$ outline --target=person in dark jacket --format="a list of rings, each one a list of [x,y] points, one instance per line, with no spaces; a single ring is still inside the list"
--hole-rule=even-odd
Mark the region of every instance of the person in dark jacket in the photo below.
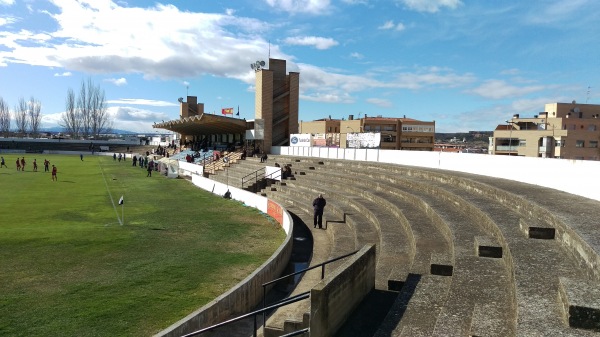
[[[315,199],[314,200],[312,204],[314,209],[314,228],[317,228],[317,225],[320,229],[324,228],[322,226],[322,218],[324,210],[324,208],[326,205],[326,201],[323,197],[322,194],[318,194],[320,195]]]

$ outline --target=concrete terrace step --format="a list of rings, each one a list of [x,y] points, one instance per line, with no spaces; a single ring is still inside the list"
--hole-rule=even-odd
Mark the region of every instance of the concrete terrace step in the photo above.
[[[394,204],[406,217],[415,238],[415,270],[423,270],[425,253],[421,252],[427,245],[419,246],[419,235],[416,222],[409,220],[407,213],[420,212],[429,216],[431,226],[440,237],[448,238],[449,247],[430,253],[430,262],[436,256],[453,268],[451,277],[422,274],[413,289],[406,288],[397,301],[381,328],[385,333],[379,336],[514,336],[547,335],[598,336],[600,331],[594,326],[600,306],[600,294],[596,291],[600,277],[600,230],[597,226],[600,202],[557,191],[512,181],[452,172],[387,164],[302,157],[281,156],[273,159],[280,163],[291,162],[295,169],[304,173],[298,176],[298,185],[319,183],[323,180],[337,180],[326,185],[340,194],[351,192],[374,203],[386,204],[387,212]],[[580,323],[569,328],[569,320]],[[436,289],[438,296],[434,297],[430,289]],[[341,181],[352,186],[345,189]],[[357,188],[368,192],[355,193]]]
[[[501,204],[463,189],[459,189],[463,196],[485,213],[498,224],[505,238],[513,260],[515,279],[517,309],[519,314],[517,318],[517,331],[526,335],[547,334],[554,335],[569,334],[573,331],[563,324],[556,300],[556,296],[559,291],[559,278],[564,277],[576,279],[586,279],[585,273],[580,271],[575,260],[554,240],[535,240],[523,235],[520,224],[522,217],[513,210]],[[446,189],[456,190],[460,187],[447,185]],[[553,307],[557,310],[547,310]]]
[[[418,280],[414,286],[402,290],[398,298],[390,310],[386,318],[374,337],[398,336],[398,332],[400,336],[431,336],[438,316],[447,299],[448,293],[452,280],[448,277],[432,275],[421,275],[411,274],[407,280]]]
[[[448,227],[430,207],[422,200],[387,183],[382,183],[380,179],[372,179],[368,176],[356,180],[352,186],[358,188],[354,192],[360,191],[361,196],[386,208],[388,212],[395,214],[400,220],[398,224],[400,228],[395,224],[381,227],[381,235],[391,238],[388,240],[382,240],[382,246],[392,241],[396,247],[398,241],[393,239],[403,230],[413,237],[416,250],[410,272],[418,274],[426,274],[430,269],[430,262],[431,254],[445,254],[450,261],[453,257],[452,235]],[[344,189],[347,185],[347,174],[337,174],[332,172],[327,174],[318,184],[324,184],[336,182],[335,189]],[[312,179],[318,172],[308,174],[306,179]],[[301,178],[298,182],[304,182],[305,178]]]
[[[312,214],[311,210],[305,207],[300,207],[294,205],[305,205],[304,200],[289,199],[289,195],[273,193],[268,192],[270,198],[279,202],[287,209],[300,217],[303,221],[310,229],[313,234],[314,245],[313,254],[310,265],[313,266],[320,263],[343,254],[339,254],[333,250],[329,234],[335,230],[333,229],[326,231],[312,228]],[[301,301],[281,308],[271,315],[267,321],[265,332],[265,336],[278,336],[286,332],[290,332],[305,327],[307,317],[309,310],[309,301]],[[317,268],[305,274],[291,295],[293,295],[310,290],[316,284],[321,281],[321,269]],[[334,270],[335,267],[344,261],[339,261],[326,266],[325,271],[326,275]],[[347,233],[348,231],[340,227],[340,233]],[[348,241],[343,238],[335,238],[340,241]]]
[[[303,327],[304,321],[304,317],[310,310],[309,301],[301,301],[290,305],[280,308],[270,315],[265,326],[265,330],[262,336],[278,336],[282,334],[286,331],[292,331]],[[313,254],[311,259],[310,266],[313,266],[328,259],[330,254],[328,238],[324,235],[314,235],[319,233],[313,233]],[[321,280],[321,273],[320,269],[314,269],[303,274],[299,282],[292,291],[289,296],[293,296],[308,291]],[[306,213],[302,210],[290,205],[284,205],[286,209],[297,216],[303,222],[295,225],[306,226],[306,221],[310,220]]]
[[[347,183],[341,184],[315,179],[311,180],[311,177],[298,179],[293,185],[297,188],[304,188],[314,192],[327,190],[328,204],[341,203],[349,205],[351,214],[359,214],[367,218],[361,222],[355,224],[359,246],[374,242],[377,246],[377,254],[376,289],[388,290],[390,283],[403,282],[410,268],[414,254],[414,247],[411,241],[413,232],[405,233],[406,227],[397,224],[400,220],[397,215],[389,212],[379,204],[361,196],[359,189],[352,189]],[[382,228],[386,234],[382,236]],[[315,189],[311,186],[320,186]]]
[[[332,248],[331,258],[343,255],[351,252],[359,248],[358,242],[363,240],[357,239],[357,233],[355,227],[351,225],[354,219],[349,216],[343,217],[344,210],[343,206],[330,203],[326,208],[327,217],[324,216],[324,221],[328,218],[326,229],[324,232],[330,237],[330,244]],[[279,193],[278,198],[285,198],[293,202],[297,202],[296,206],[304,209],[307,214],[312,214],[312,202],[314,198],[314,194],[293,186],[289,183],[276,192],[270,192],[270,196],[274,197],[275,193]],[[333,269],[342,262],[332,264]],[[331,213],[335,214],[333,218],[335,222],[331,221]],[[312,227],[313,223],[312,219],[308,225]],[[319,232],[323,232],[323,230],[312,228]]]
[[[414,182],[408,178],[396,184],[392,183],[394,175],[381,170],[370,170],[367,176],[371,174],[374,178],[384,179],[394,187],[417,196],[426,202],[448,225],[451,230],[454,240],[455,262],[451,287],[447,302],[442,309],[434,331],[436,335],[453,334],[459,335],[468,333],[474,305],[478,303],[497,303],[497,308],[510,308],[511,298],[505,294],[514,293],[514,287],[509,280],[509,274],[503,261],[485,261],[475,255],[474,243],[475,237],[487,235],[486,228],[471,219],[469,212],[460,211],[460,207],[456,207],[455,201],[460,199],[459,204],[467,204],[459,196],[441,191],[438,187],[433,188],[426,183]],[[348,167],[335,166],[336,174],[359,175],[363,171]],[[505,317],[504,321],[510,326],[510,318]],[[361,174],[361,179],[365,179],[365,174]]]

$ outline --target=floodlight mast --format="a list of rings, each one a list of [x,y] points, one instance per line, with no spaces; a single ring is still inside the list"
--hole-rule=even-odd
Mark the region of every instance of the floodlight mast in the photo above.
[[[265,61],[262,61],[258,60],[254,63],[253,63],[250,65],[252,69],[256,72],[260,71],[266,65]]]

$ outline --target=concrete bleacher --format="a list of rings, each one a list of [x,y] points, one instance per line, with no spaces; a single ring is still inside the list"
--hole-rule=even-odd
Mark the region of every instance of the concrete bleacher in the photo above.
[[[469,174],[378,163],[285,156],[271,156],[266,164],[253,159],[229,167],[230,184],[247,174],[275,162],[292,165],[295,180],[284,181],[260,192],[284,205],[303,219],[312,232],[316,242],[312,263],[317,263],[355,249],[366,242],[377,245],[376,289],[397,290],[395,302],[375,336],[539,336],[543,335],[600,336],[600,294],[600,228],[597,220],[600,215],[600,202],[555,190],[512,181]],[[306,305],[290,309],[280,309],[266,322],[273,336],[285,331],[284,322],[296,322],[295,328],[306,325]],[[328,200],[325,215],[327,230],[312,229],[312,198],[322,192]],[[309,289],[317,280],[308,276],[298,284],[299,289]],[[223,178],[220,172],[213,179]]]

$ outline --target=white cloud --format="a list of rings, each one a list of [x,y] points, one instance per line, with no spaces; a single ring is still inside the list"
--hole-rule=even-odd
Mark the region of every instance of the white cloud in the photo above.
[[[388,21],[387,21],[382,25],[377,28],[383,30],[388,30],[393,28],[394,26],[394,24],[392,20]]]
[[[110,107],[109,112],[114,117],[116,122],[129,121],[135,121],[154,122],[158,120],[167,120],[169,116],[165,113],[161,112],[156,112],[137,108],[131,107],[125,107],[117,106],[115,107]]]
[[[11,24],[16,22],[17,20],[16,18],[12,17],[0,17],[0,26],[3,26]]]
[[[386,21],[385,23],[378,27],[378,29],[383,30],[391,30],[402,31],[406,29],[405,25],[401,23],[395,24],[393,20],[388,20],[390,21]]]
[[[501,71],[501,74],[504,75],[516,75],[520,73],[520,71],[518,69],[514,68],[510,69],[508,69]]]
[[[438,12],[441,8],[446,7],[450,9],[455,9],[463,3],[459,0],[400,0],[400,2],[404,4],[409,9],[421,12],[426,12],[433,13]]]
[[[323,14],[329,11],[330,7],[330,0],[264,0],[267,4],[275,9],[284,11],[292,13],[292,14],[297,13]]]
[[[303,37],[289,37],[284,40],[285,44],[294,45],[313,46],[317,49],[321,50],[328,49],[339,44],[335,39],[312,36],[307,36]]]
[[[366,101],[377,106],[385,108],[390,108],[393,106],[392,102],[386,99],[376,98],[370,98],[366,100]]]
[[[487,80],[481,85],[476,88],[467,91],[467,92],[475,94],[485,98],[496,99],[501,99],[518,97],[526,95],[535,92],[541,91],[547,88],[541,85],[533,86],[524,86],[520,87],[511,85],[501,80]]]
[[[369,1],[367,0],[342,0],[342,2],[351,5],[359,5],[357,4],[368,5],[369,3]]]
[[[144,99],[134,99],[120,98],[122,99],[111,100],[107,100],[108,105],[109,104],[122,104],[139,105],[143,105],[161,107],[175,106],[179,106],[179,104],[174,102],[160,101],[156,100]]]
[[[60,73],[56,73],[55,72],[54,77],[68,77],[72,76],[72,73],[67,71],[67,72]]]
[[[315,92],[308,94],[300,94],[300,98],[304,100],[317,102],[328,103],[343,103],[350,104],[355,102],[355,99],[350,96],[349,94],[345,93],[336,92],[324,93]]]
[[[436,67],[418,68],[411,72],[399,72],[393,69],[371,69],[368,74],[358,74],[352,75],[342,74],[333,70],[320,68],[309,64],[298,64],[301,73],[300,80],[301,98],[314,101],[348,103],[355,101],[351,94],[368,89],[382,89],[415,90],[441,87],[446,88],[460,87],[473,82],[475,78],[470,74],[457,74],[449,69]],[[389,79],[376,79],[375,75],[385,74]]]
[[[114,122],[113,125],[113,129],[117,129],[143,133],[156,131],[151,127],[151,123],[162,120],[168,120],[169,116],[165,113],[130,107],[115,106],[107,107],[107,112]],[[58,113],[46,114],[42,114],[42,124],[44,128],[47,128],[61,126],[62,122],[63,111]]]
[[[110,78],[103,80],[106,82],[111,83],[117,86],[122,86],[127,84],[127,80],[124,78],[122,77],[117,79],[115,78]]]
[[[71,71],[80,71],[86,73],[141,73],[146,78],[160,78],[195,77],[204,74],[247,80],[249,72],[248,59],[262,59],[269,48],[269,42],[261,35],[270,28],[268,23],[252,18],[230,16],[225,14],[197,13],[178,10],[175,6],[158,4],[150,8],[122,7],[112,1],[52,1],[57,10],[43,12],[56,22],[57,29],[42,33],[24,30],[3,31],[0,35],[0,64],[5,65],[13,63],[62,68]],[[277,46],[271,46],[271,56],[292,60],[280,50]]]
[[[534,10],[527,18],[529,22],[537,24],[542,24],[546,25],[568,20],[580,20],[584,19],[578,13],[582,11],[589,11],[596,2],[593,0],[574,0],[564,1],[560,0],[558,1],[554,0],[554,1],[538,3],[541,7],[535,6]]]
[[[14,4],[16,2],[13,0],[0,0],[0,5],[9,6]]]
[[[357,52],[354,52],[350,54],[350,57],[356,59],[363,59],[364,57],[365,56]]]

